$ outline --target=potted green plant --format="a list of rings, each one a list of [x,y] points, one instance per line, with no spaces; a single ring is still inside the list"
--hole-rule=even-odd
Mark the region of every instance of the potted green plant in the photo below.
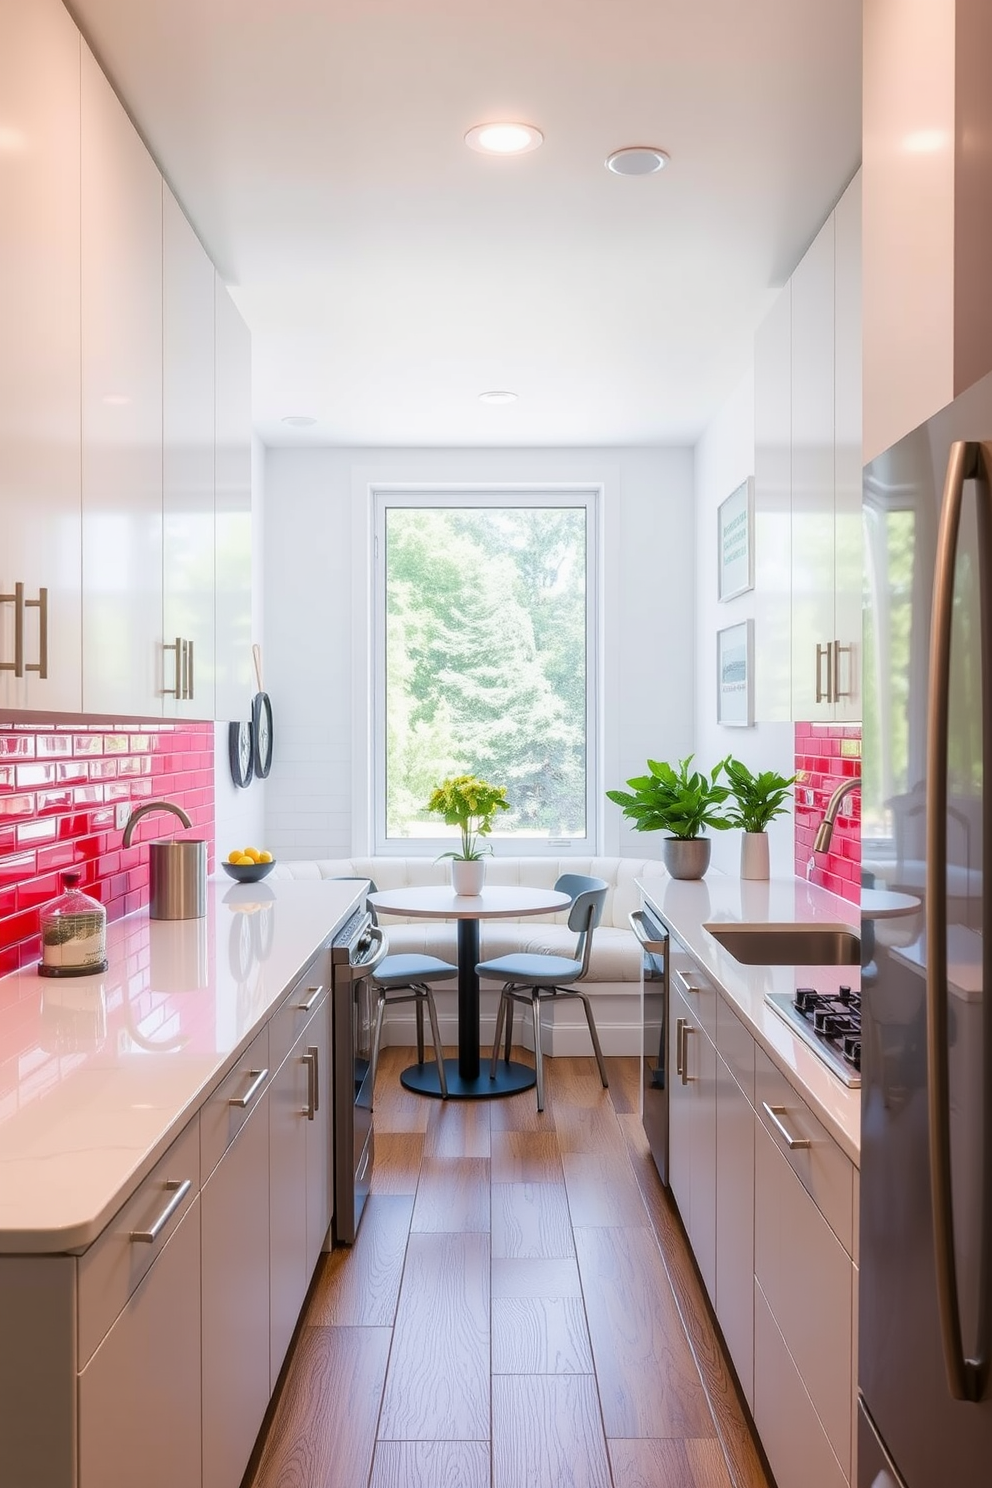
[[[441,815],[447,825],[459,827],[461,837],[460,848],[441,854],[438,860],[449,857],[452,861],[452,885],[458,895],[479,895],[484,879],[484,856],[492,852],[491,846],[479,841],[490,833],[497,812],[510,809],[504,787],[493,786],[473,775],[466,774],[446,779],[433,790],[426,808],[428,812]]]
[[[671,877],[683,879],[700,879],[709,865],[711,842],[703,833],[705,827],[723,831],[729,824],[719,810],[729,793],[728,788],[718,783],[723,761],[708,774],[690,769],[694,755],[678,762],[678,769],[666,762],[647,761],[649,774],[627,780],[629,791],[607,790],[608,798],[620,806],[637,831],[662,831],[667,834],[662,844],[662,858]]]
[[[769,879],[769,855],[766,828],[769,822],[785,811],[790,787],[795,783],[795,775],[787,778],[772,770],[755,774],[742,762],[729,755],[723,763],[732,803],[728,808],[727,821],[729,825],[743,830],[741,850],[741,879]]]

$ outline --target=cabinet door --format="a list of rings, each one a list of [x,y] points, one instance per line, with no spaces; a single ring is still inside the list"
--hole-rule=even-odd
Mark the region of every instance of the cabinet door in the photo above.
[[[837,719],[858,721],[862,715],[861,667],[863,545],[862,526],[862,243],[861,176],[859,171],[835,209],[835,436],[834,455],[835,477],[835,638],[840,649],[836,664]]]
[[[162,687],[165,716],[211,719],[214,705],[214,268],[169,188],[163,187],[163,628]]]
[[[716,1312],[747,1403],[754,1408],[753,1360],[754,1334],[754,1117],[752,1108],[722,1057],[718,1053],[716,1104]]]
[[[188,1488],[201,1484],[200,1249],[200,1201],[195,1200],[79,1378],[79,1488]]]
[[[222,281],[215,280],[215,365],[216,369],[215,458],[215,488],[216,596],[215,600],[216,718],[232,721],[247,718],[253,692],[251,652],[251,376],[249,333]]]
[[[792,718],[805,720],[829,720],[834,714],[832,677],[834,625],[834,221],[831,214],[792,276],[791,422],[792,426]]]
[[[781,721],[791,719],[791,343],[791,285],[786,285],[755,335],[755,713],[757,721]]]
[[[79,633],[81,594],[80,442],[79,123],[79,34],[58,0],[0,6],[0,93],[4,139],[0,223],[0,508],[3,513],[0,579],[0,621],[0,707],[79,711],[82,702]],[[23,662],[34,668],[42,665],[41,590],[47,604],[47,676],[35,669],[15,677],[15,586],[23,584]]]
[[[850,1258],[775,1141],[759,1120],[755,1132],[755,1276],[826,1439],[845,1477],[850,1477],[853,1428],[853,1384],[851,1375],[853,1266]],[[760,1375],[756,1360],[755,1393],[756,1422],[764,1442],[770,1416],[782,1408]],[[780,1466],[771,1458],[777,1478]]]
[[[267,1096],[263,1095],[201,1192],[203,1307],[202,1314],[203,1488],[230,1488],[241,1480],[270,1396],[269,1349],[269,1145]]]
[[[331,1175],[333,1128],[329,1023],[330,1001],[326,995],[314,1015],[304,1038],[306,1053],[314,1057],[313,1076],[316,1097],[314,1118],[306,1127],[307,1178],[306,1187],[307,1244],[306,1253],[306,1275],[308,1284],[321,1253],[331,1220]]]
[[[307,1183],[308,1067],[304,1059],[308,1032],[304,1032],[271,1082],[269,1099],[270,1185],[269,1233],[270,1237],[270,1388],[274,1388],[308,1287],[306,1187]]]
[[[86,712],[153,716],[162,714],[162,179],[89,49],[82,44],[81,170],[83,622],[83,704]]]
[[[674,1196],[687,1233],[691,1224],[692,1138],[692,1111],[691,1090],[683,1061],[684,1028],[692,1021],[689,1009],[682,996],[673,990],[670,997],[668,1050],[669,1128],[669,1187]]]

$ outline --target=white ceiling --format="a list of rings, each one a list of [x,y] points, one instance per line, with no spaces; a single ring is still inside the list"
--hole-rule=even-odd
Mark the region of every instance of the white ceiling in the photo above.
[[[508,445],[692,442],[746,368],[754,327],[856,169],[860,156],[861,0],[71,0],[70,7],[228,283],[253,332],[255,420],[269,444]],[[462,143],[470,125],[500,117],[535,123],[546,135],[544,148],[515,160],[480,157]],[[669,168],[646,178],[618,178],[603,167],[607,153],[629,144],[658,144],[672,155]],[[520,401],[508,406],[482,406],[477,394],[493,387],[514,389]],[[292,431],[280,419],[297,413],[318,418],[312,430]]]

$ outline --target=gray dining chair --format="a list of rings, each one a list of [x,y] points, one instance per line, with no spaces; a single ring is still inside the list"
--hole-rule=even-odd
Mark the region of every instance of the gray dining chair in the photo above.
[[[600,878],[568,873],[559,877],[554,888],[571,896],[567,925],[578,936],[573,958],[543,953],[514,953],[477,964],[478,976],[504,980],[499,1003],[490,1067],[490,1079],[495,1078],[501,1040],[505,1035],[505,1060],[509,1063],[512,1041],[514,1003],[530,1006],[533,1020],[538,1111],[544,1110],[543,1061],[540,1036],[540,1003],[550,999],[574,996],[582,1001],[603,1087],[608,1089],[608,1078],[588,995],[574,985],[588,974],[593,933],[602,916],[608,885]]]
[[[429,982],[449,980],[458,976],[458,967],[431,955],[412,953],[386,954],[369,980],[377,995],[377,1002],[371,1058],[371,1085],[374,1092],[380,1049],[383,1020],[386,1007],[413,1001],[415,1008],[418,1064],[424,1064],[424,1009],[426,1005],[430,1022],[442,1099],[447,1099],[447,1086],[443,1052],[433,995]],[[369,903],[368,908],[374,923],[378,924],[375,907]],[[370,893],[378,892],[376,883],[369,879]]]

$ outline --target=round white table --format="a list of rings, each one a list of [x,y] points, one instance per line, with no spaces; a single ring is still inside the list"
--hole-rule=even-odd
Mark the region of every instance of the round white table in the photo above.
[[[515,1062],[499,1061],[496,1078],[480,1073],[479,981],[476,969],[479,959],[479,927],[481,919],[511,918],[560,912],[572,902],[568,893],[522,886],[487,885],[479,896],[457,896],[451,887],[438,885],[377,891],[367,901],[378,911],[412,917],[455,919],[457,923],[458,969],[458,1058],[444,1061],[449,1096],[463,1098],[487,1098],[515,1093],[533,1087],[536,1079],[534,1068]],[[436,1064],[425,1062],[402,1071],[401,1083],[407,1088],[422,1094],[441,1096]]]

